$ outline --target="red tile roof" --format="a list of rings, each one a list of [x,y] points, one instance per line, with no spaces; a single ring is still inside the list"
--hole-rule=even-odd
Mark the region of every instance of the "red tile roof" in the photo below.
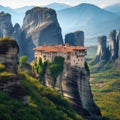
[[[65,45],[60,45],[50,46],[42,45],[44,46],[40,46],[34,49],[34,51],[38,51],[49,52],[62,52],[66,53],[67,52],[71,52],[79,50],[84,51],[82,50],[86,50],[86,48],[82,46],[73,46],[67,45],[63,46]]]

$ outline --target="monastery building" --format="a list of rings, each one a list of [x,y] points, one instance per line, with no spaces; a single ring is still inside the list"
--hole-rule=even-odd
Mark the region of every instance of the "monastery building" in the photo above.
[[[38,60],[38,58],[41,58],[43,62],[47,60],[50,62],[53,62],[55,57],[58,56],[64,57],[65,58],[64,62],[70,64],[72,66],[77,66],[83,68],[84,68],[85,57],[86,53],[86,48],[82,46],[71,46],[68,44],[64,45],[60,45],[50,46],[45,46],[47,45],[40,46],[34,49],[34,51],[35,59]]]

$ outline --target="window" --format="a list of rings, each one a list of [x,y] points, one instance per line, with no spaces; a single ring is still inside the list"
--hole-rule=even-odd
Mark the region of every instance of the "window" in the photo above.
[[[68,55],[67,58],[67,60],[70,60],[70,55]]]
[[[46,55],[42,56],[45,58],[46,58]]]

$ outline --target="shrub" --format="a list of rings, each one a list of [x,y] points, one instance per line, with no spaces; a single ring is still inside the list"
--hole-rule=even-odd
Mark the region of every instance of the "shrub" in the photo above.
[[[19,60],[21,66],[23,63],[26,63],[28,58],[26,57],[28,56],[21,56]]]
[[[2,64],[0,64],[0,72],[6,71],[5,70],[5,66]]]
[[[64,59],[63,57],[59,56],[57,57],[55,57],[54,62],[49,65],[50,73],[52,77],[56,77],[63,71]]]

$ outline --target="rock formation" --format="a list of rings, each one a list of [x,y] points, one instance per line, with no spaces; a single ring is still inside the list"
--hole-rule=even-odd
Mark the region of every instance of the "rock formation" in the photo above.
[[[117,42],[118,48],[117,46],[118,50],[118,56],[120,59],[120,30],[117,37]]]
[[[120,68],[120,30],[117,37],[117,47],[118,51],[117,54],[118,52],[118,57],[114,64],[115,69],[116,68]]]
[[[6,38],[1,39],[3,38],[0,39],[0,63],[5,65],[7,67],[5,67],[7,71],[11,72],[16,73],[17,68],[18,64],[18,55],[17,57],[19,50],[19,48],[17,43],[15,43],[17,42],[8,37],[4,37]]]
[[[65,43],[69,43],[70,45],[77,46],[84,46],[84,32],[82,31],[77,31],[75,32],[66,34],[65,37]]]
[[[96,56],[95,61],[95,63],[102,62],[106,62],[108,58],[107,52],[106,41],[107,37],[105,36],[101,36],[99,37],[98,38],[98,47]]]
[[[25,55],[29,56],[30,59],[28,60],[32,60],[33,58],[33,48],[44,44],[48,45],[52,45],[63,44],[63,41],[61,33],[61,29],[57,20],[56,12],[54,10],[46,8],[45,8],[36,7],[32,9],[27,11],[23,22],[22,30],[22,34],[23,50]]]
[[[55,79],[50,76],[49,70],[48,69],[45,75],[45,85],[51,87],[53,87],[61,93],[65,97],[69,100],[72,106],[77,112],[85,117],[90,120],[101,120],[101,116],[100,112],[98,108],[95,104],[93,100],[93,98],[90,87],[89,80],[89,76],[86,70],[84,68],[84,70],[78,67],[71,67],[70,65],[66,64],[64,64],[64,69],[61,75],[60,75]]]
[[[99,71],[107,62],[112,63],[114,64],[112,66],[116,67],[120,67],[120,63],[119,60],[120,62],[119,56],[120,58],[120,31],[117,38],[117,41],[116,38],[116,34],[117,34],[116,30],[114,30],[110,33],[108,43],[108,48],[106,45],[107,41],[106,43],[106,38],[105,36],[99,37],[98,42],[98,48],[95,60],[91,63],[94,64],[100,63],[99,64],[96,69],[96,71]]]
[[[10,36],[17,41],[18,45],[20,45],[21,39],[21,29],[19,25],[20,24],[15,24],[14,28],[11,21],[11,15],[7,13],[1,12],[0,15],[0,37]]]
[[[0,90],[7,92],[9,95],[23,101],[26,105],[27,101],[27,96],[26,92],[22,86],[20,84],[19,79],[17,75],[18,61],[18,55],[19,49],[18,45],[16,41],[8,37],[4,37],[6,38],[1,38],[0,41],[0,64],[4,65],[5,67],[5,71],[7,71],[6,75],[1,76],[3,75],[1,73],[0,78]]]
[[[0,15],[0,37],[10,36],[11,35],[13,31],[13,27],[11,21],[11,15],[7,13],[1,12]]]
[[[21,48],[22,48],[21,43],[22,45],[21,41],[22,43],[21,38],[21,29],[19,24],[17,22],[13,28],[13,33],[11,35],[12,38],[17,41],[18,44],[20,49],[20,55],[22,53]]]
[[[117,53],[117,47],[116,34],[116,30],[114,30],[110,33],[109,37],[108,46],[109,60],[110,61],[114,61],[116,59],[118,55],[117,56],[118,51]]]

